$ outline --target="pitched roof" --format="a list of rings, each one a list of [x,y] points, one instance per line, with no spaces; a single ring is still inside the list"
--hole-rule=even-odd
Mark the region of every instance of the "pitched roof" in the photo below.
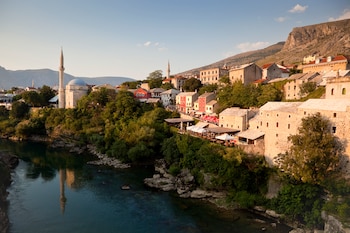
[[[259,130],[247,129],[249,130],[243,131],[242,131],[236,134],[236,136],[249,139],[252,140],[254,140],[260,138],[260,137],[265,135],[265,133]]]

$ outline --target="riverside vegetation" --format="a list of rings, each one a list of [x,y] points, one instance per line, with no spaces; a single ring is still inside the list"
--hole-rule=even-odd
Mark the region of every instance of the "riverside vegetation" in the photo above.
[[[152,105],[144,104],[134,99],[132,93],[122,89],[118,93],[105,89],[90,93],[78,102],[78,107],[74,109],[58,109],[46,107],[35,109],[29,107],[28,103],[22,102],[14,102],[11,112],[0,107],[0,132],[4,138],[30,139],[39,136],[53,142],[62,141],[72,143],[81,148],[91,145],[95,146],[99,152],[127,163],[136,164],[153,162],[158,159],[164,159],[169,173],[175,176],[180,173],[182,169],[188,169],[194,177],[194,185],[202,189],[227,193],[226,205],[249,209],[255,206],[263,206],[277,211],[282,216],[282,220],[297,222],[309,228],[322,228],[324,223],[321,214],[324,210],[336,216],[345,223],[350,217],[350,187],[338,168],[341,161],[341,147],[333,136],[325,131],[330,123],[319,115],[312,116],[305,119],[298,135],[292,136],[290,140],[293,144],[290,151],[279,157],[279,167],[273,168],[269,167],[263,157],[246,154],[237,147],[229,148],[198,138],[187,135],[178,134],[176,128],[169,127],[163,119],[174,117],[178,117],[178,113],[165,110],[160,104]],[[275,198],[267,199],[268,182],[270,175],[279,175],[281,182],[281,189]],[[239,86],[234,93],[229,92],[230,88],[221,92],[221,102],[226,98],[231,99],[246,92],[243,86]],[[275,89],[273,97],[267,95],[268,91],[257,93],[256,99],[263,101],[268,101],[272,98],[279,98],[278,88],[268,87]],[[311,164],[297,173],[297,161],[307,161]],[[308,137],[308,145],[298,143]],[[227,101],[226,106],[233,105]]]

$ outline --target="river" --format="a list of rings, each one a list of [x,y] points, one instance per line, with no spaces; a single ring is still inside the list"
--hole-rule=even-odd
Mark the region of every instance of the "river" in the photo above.
[[[262,217],[243,211],[226,211],[216,208],[212,205],[200,200],[182,199],[173,193],[154,190],[144,186],[143,179],[152,176],[153,168],[140,167],[121,170],[104,167],[98,167],[85,163],[94,158],[88,155],[76,155],[63,150],[51,149],[40,143],[14,143],[6,141],[0,141],[0,150],[6,150],[18,155],[21,159],[19,164],[12,174],[13,183],[8,190],[10,233],[47,233],[70,232],[79,233],[105,232],[132,233],[136,232],[149,233],[162,232],[166,233],[179,232],[191,233],[204,232],[225,233],[229,232],[246,233],[257,233],[262,231],[284,233],[289,232],[289,228],[283,225],[272,227],[269,222],[259,223],[256,219]],[[127,184],[131,186],[130,190],[122,190],[121,186]]]

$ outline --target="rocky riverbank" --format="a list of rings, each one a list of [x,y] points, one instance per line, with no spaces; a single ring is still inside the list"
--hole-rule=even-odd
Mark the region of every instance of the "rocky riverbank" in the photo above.
[[[7,194],[7,189],[11,183],[11,170],[15,168],[18,165],[19,161],[18,157],[14,155],[9,154],[5,152],[0,152],[0,206],[0,233],[7,233],[9,230],[9,221],[7,212],[8,210]]]

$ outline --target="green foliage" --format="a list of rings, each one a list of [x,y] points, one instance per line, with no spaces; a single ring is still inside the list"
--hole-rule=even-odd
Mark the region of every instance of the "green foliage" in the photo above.
[[[300,87],[300,94],[303,95],[308,94],[312,92],[316,89],[316,83],[314,82],[307,82],[303,83]]]
[[[12,103],[12,108],[10,112],[10,117],[14,119],[23,119],[27,117],[28,117],[29,112],[30,108],[29,108],[28,104],[25,103],[21,101],[16,101]]]
[[[0,106],[0,120],[4,120],[8,119],[9,115],[9,110],[7,110],[5,106]]]
[[[161,84],[161,86],[160,87],[166,90],[169,90],[174,88],[174,86],[172,84],[167,82],[168,83]]]
[[[184,91],[191,92],[193,92],[197,90],[198,91],[202,86],[202,84],[200,80],[195,78],[189,78],[191,79],[187,79],[184,83],[182,87]]]
[[[322,207],[324,202],[322,198],[324,194],[322,189],[318,186],[313,185],[305,183],[303,184],[287,184],[283,186],[278,195],[278,197],[271,200],[271,204],[273,208],[278,212],[283,214],[294,220],[297,220],[305,223],[309,227],[321,227],[322,221],[321,215]]]
[[[205,85],[200,88],[198,92],[199,95],[201,95],[207,92],[207,93],[216,92],[218,88],[218,85],[216,84],[207,84],[209,85]]]
[[[136,89],[141,85],[141,81],[127,81],[129,82],[125,82],[120,85],[128,89]]]
[[[46,85],[43,85],[39,90],[40,95],[41,99],[41,104],[42,106],[46,106],[49,105],[49,100],[55,96],[56,94],[54,90],[50,87]]]
[[[278,162],[279,166],[282,171],[296,180],[302,182],[316,184],[322,184],[328,176],[332,175],[338,171],[339,167],[340,158],[343,152],[343,148],[341,142],[331,133],[331,125],[328,119],[324,118],[318,113],[317,114],[303,118],[301,125],[298,130],[300,132],[296,135],[292,135],[288,138],[291,141],[292,145],[285,155],[279,155]]]
[[[260,91],[261,91],[259,96],[257,97],[258,103],[258,104],[256,105],[261,106],[265,104],[270,101],[281,101],[283,95],[280,89],[277,88],[273,85],[262,85]]]

